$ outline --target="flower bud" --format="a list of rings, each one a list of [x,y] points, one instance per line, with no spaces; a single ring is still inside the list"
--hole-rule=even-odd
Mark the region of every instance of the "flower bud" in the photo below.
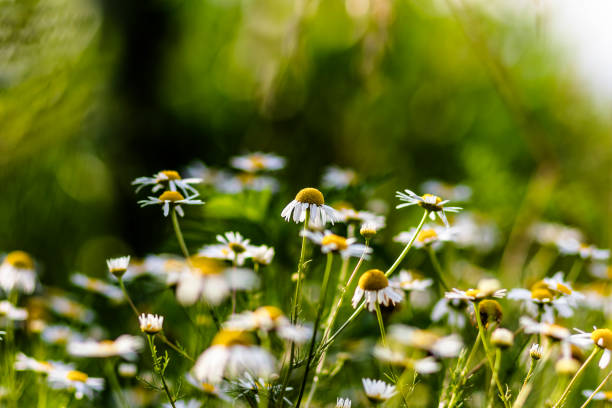
[[[503,328],[498,328],[493,331],[491,338],[491,343],[495,346],[501,349],[505,349],[512,346],[514,342],[514,336],[513,332],[507,329]]]

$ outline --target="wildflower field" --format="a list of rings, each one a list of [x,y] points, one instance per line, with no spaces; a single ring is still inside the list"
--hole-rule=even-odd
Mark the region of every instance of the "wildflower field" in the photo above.
[[[488,3],[464,0],[412,2],[388,0],[305,1],[190,1],[116,2],[40,0],[1,3],[0,183],[4,194],[0,204],[0,407],[173,407],[313,408],[318,407],[558,408],[612,406],[612,268],[610,264],[612,129],[612,97],[603,95],[604,82],[589,85],[555,31],[555,14],[550,2]]]

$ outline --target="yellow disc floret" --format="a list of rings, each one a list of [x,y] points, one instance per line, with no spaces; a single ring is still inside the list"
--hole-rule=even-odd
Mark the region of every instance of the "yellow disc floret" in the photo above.
[[[66,378],[71,381],[81,382],[85,383],[88,379],[88,375],[86,373],[79,371],[75,370],[71,370],[73,371],[69,371],[66,375]]]
[[[264,316],[274,321],[283,316],[283,312],[277,307],[273,306],[261,306],[253,312],[257,315]]]
[[[18,269],[33,269],[34,265],[33,261],[29,254],[23,251],[17,250],[18,251],[13,251],[7,254],[4,260],[7,263]]]
[[[223,271],[224,267],[223,263],[217,260],[196,255],[189,258],[191,265],[196,272],[202,275],[215,275],[219,274]]]
[[[346,250],[348,247],[347,239],[338,235],[334,234],[328,234],[323,237],[321,243],[323,246],[336,244],[335,245],[337,250],[342,251],[342,250]]]
[[[173,170],[164,170],[160,171],[157,179],[158,181],[175,180],[179,180],[182,178],[181,177],[177,171]]]
[[[304,203],[319,205],[324,205],[324,197],[322,193],[318,189],[312,188],[305,188],[300,190],[295,197],[295,200],[299,202]]]
[[[425,244],[435,240],[439,237],[438,236],[437,232],[433,229],[429,228],[430,229],[422,229],[419,233],[419,234],[417,238],[418,241]]]
[[[215,335],[212,341],[212,346],[218,345],[222,346],[229,347],[236,345],[240,345],[247,346],[251,345],[253,340],[249,334],[245,331],[239,330],[223,329]]]
[[[481,301],[479,306],[480,318],[486,328],[490,323],[495,322],[498,324],[501,322],[503,315],[502,309],[500,304],[495,300],[488,299]]]
[[[612,349],[612,331],[608,329],[595,329],[591,334],[591,338],[598,347],[608,349]]]
[[[556,288],[557,291],[566,295],[570,295],[572,294],[572,290],[568,287],[560,283],[557,283]]]
[[[160,195],[159,198],[160,201],[169,201],[174,202],[182,200],[184,200],[184,196],[178,192],[176,191],[166,191]]]
[[[424,194],[421,198],[425,201],[420,201],[419,200],[418,205],[427,210],[431,212],[435,212],[443,210],[442,209],[442,207],[438,204],[443,201],[440,197],[430,194]]]
[[[553,295],[548,289],[544,288],[535,288],[537,289],[532,289],[531,294],[531,298],[534,300],[542,302],[547,301],[552,301],[553,297]]]
[[[229,247],[234,253],[238,254],[242,253],[246,251],[246,247],[243,245],[239,243],[234,242],[230,242],[228,245]]]
[[[387,278],[384,273],[380,270],[376,269],[371,269],[362,274],[359,280],[358,284],[360,288],[366,291],[377,291],[388,287],[389,283]]]

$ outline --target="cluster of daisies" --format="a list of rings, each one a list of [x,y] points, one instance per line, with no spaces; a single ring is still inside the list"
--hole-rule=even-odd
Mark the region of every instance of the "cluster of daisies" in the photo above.
[[[202,198],[218,194],[243,194],[246,190],[278,192],[281,184],[270,174],[282,170],[286,160],[273,154],[258,152],[230,159],[231,170],[215,170],[196,162],[183,172],[168,169],[133,181],[137,193],[148,192],[141,207],[157,205],[171,222],[177,253],[109,258],[106,279],[76,272],[69,277],[71,290],[43,287],[38,278],[41,265],[27,252],[15,251],[5,254],[0,265],[0,331],[3,368],[0,396],[2,406],[100,406],[101,400],[118,407],[155,406],[196,408],[203,406],[294,407],[363,405],[463,407],[561,407],[578,400],[583,407],[596,400],[612,400],[605,388],[610,374],[604,375],[612,357],[612,330],[588,324],[607,324],[606,313],[611,309],[609,251],[586,242],[578,229],[551,223],[535,223],[524,237],[531,249],[518,274],[494,273],[475,264],[498,248],[501,241],[496,225],[481,214],[471,213],[450,202],[469,202],[471,188],[433,180],[422,184],[423,195],[407,189],[396,193],[396,209],[420,216],[414,226],[393,231],[390,248],[382,247],[382,232],[387,226],[387,203],[372,199],[360,210],[345,202],[327,202],[321,189],[304,187],[278,213],[292,232],[284,258],[296,257],[292,270],[277,265],[275,248],[234,231],[219,232],[214,241],[197,247],[185,239],[180,221],[190,206],[206,206]],[[341,192],[360,183],[355,171],[332,166],[325,171],[321,183],[323,191]],[[359,386],[345,385],[356,367],[369,367]],[[109,322],[99,312],[101,302],[121,319]],[[590,371],[590,389],[582,382]],[[558,381],[551,385],[549,373],[555,373]]]

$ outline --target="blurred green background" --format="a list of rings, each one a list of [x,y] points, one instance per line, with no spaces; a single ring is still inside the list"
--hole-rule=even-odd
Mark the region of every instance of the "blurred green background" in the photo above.
[[[488,266],[512,271],[514,259],[527,249],[525,229],[535,219],[555,220],[581,227],[599,247],[610,247],[612,153],[609,111],[595,103],[568,66],[568,57],[541,28],[538,19],[484,8],[470,2],[366,0],[324,1],[247,0],[147,1],[26,0],[0,3],[0,185],[0,250],[25,249],[44,264],[42,282],[60,285],[73,270],[103,275],[105,257],[127,253],[140,255],[173,248],[169,226],[158,211],[138,209],[130,180],[167,168],[181,169],[196,158],[214,167],[226,166],[230,156],[256,150],[275,152],[289,159],[287,167],[278,175],[285,183],[268,215],[274,218],[300,187],[319,184],[323,169],[330,164],[353,167],[374,194],[392,204],[395,189],[418,188],[421,182],[433,178],[470,185],[475,190],[470,205],[497,221],[509,248]],[[208,242],[223,227],[193,215],[186,229],[209,231],[196,239]],[[415,214],[390,212],[391,232],[406,227],[400,218]],[[229,221],[231,228],[249,232],[249,227]],[[251,230],[264,243],[267,231]]]

